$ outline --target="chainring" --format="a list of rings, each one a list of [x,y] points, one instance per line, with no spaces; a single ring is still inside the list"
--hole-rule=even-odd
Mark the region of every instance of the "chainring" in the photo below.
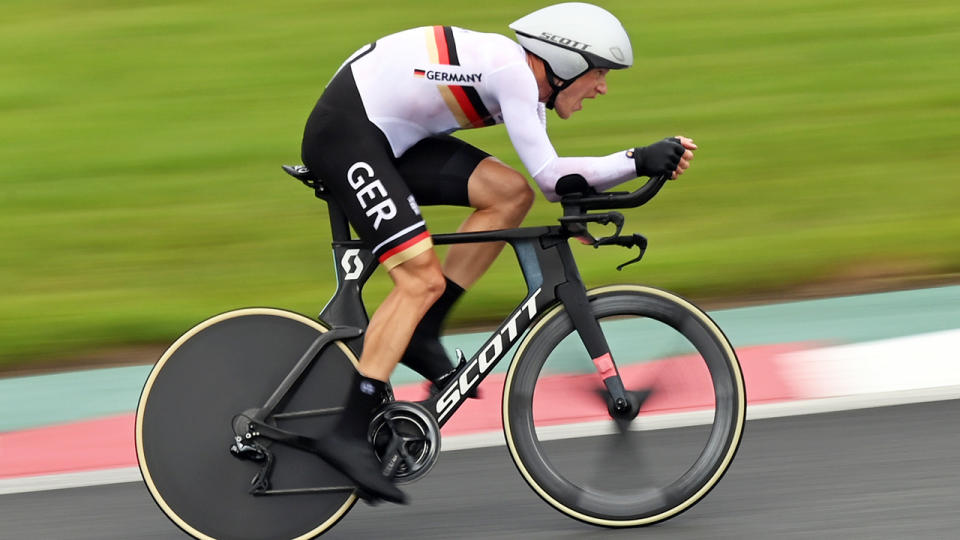
[[[375,453],[382,463],[399,458],[393,474],[394,481],[399,484],[405,484],[417,480],[428,473],[438,461],[440,450],[440,429],[434,417],[424,407],[412,402],[394,401],[388,403],[381,408],[371,422],[369,434]],[[389,455],[391,446],[397,450]]]

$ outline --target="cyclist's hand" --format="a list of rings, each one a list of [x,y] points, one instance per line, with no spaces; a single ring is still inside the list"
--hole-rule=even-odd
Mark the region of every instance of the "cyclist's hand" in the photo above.
[[[686,169],[689,168],[691,162],[694,156],[693,151],[698,148],[692,139],[678,135],[678,136],[674,138],[679,140],[684,148],[684,152],[678,164],[678,165],[670,179],[677,179],[679,175],[683,174]]]
[[[634,154],[635,163],[638,176],[646,176],[650,177],[665,176],[674,180],[688,168],[693,157],[693,152],[697,147],[690,138],[679,136],[664,139],[648,146],[637,148]]]

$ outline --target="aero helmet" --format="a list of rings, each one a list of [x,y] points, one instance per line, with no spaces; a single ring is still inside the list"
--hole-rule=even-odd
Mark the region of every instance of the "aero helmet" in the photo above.
[[[548,81],[554,90],[546,105],[552,109],[558,93],[592,68],[622,69],[630,67],[633,62],[632,46],[626,31],[618,19],[608,11],[595,5],[578,2],[571,2],[549,6],[533,12],[511,23],[508,27],[516,32],[517,38],[522,47],[545,62],[549,76]],[[554,77],[560,80],[560,84],[555,84]]]

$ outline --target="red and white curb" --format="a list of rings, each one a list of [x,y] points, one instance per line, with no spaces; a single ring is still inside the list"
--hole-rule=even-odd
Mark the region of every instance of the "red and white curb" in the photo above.
[[[819,413],[960,398],[960,329],[878,341],[836,346],[801,344],[749,347],[738,350],[747,384],[749,420]],[[0,494],[4,494],[139,481],[133,438],[133,414],[128,414],[102,419],[0,434]],[[484,399],[468,401],[451,422],[444,427],[443,451],[450,451],[504,445],[499,409],[504,375],[493,374],[483,383]],[[686,381],[681,385],[668,383],[664,398],[650,405],[657,411],[638,420],[635,429],[662,429],[707,423],[711,417],[695,409],[702,392]],[[553,426],[543,435],[558,439],[609,433],[610,426],[585,405],[579,423]],[[588,398],[571,393],[573,388],[591,388],[582,384],[570,385],[558,378],[557,384],[563,386],[566,413]],[[397,389],[397,399],[422,399],[423,387],[417,385]],[[656,366],[647,365],[622,368],[625,379],[650,373]]]

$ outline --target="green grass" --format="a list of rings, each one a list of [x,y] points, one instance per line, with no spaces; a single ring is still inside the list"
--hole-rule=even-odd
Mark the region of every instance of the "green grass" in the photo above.
[[[334,289],[324,207],[277,167],[298,160],[301,128],[324,84],[343,59],[361,45],[391,31],[424,24],[453,24],[507,34],[506,23],[543,3],[492,0],[481,4],[441,4],[374,1],[191,2],[6,0],[0,26],[0,365],[9,367],[112,345],[166,342],[209,314],[235,307],[269,304],[315,315]],[[580,250],[584,278],[592,284],[626,281],[651,283],[695,297],[768,294],[851,271],[957,272],[960,268],[960,193],[957,170],[960,165],[960,4],[950,0],[916,2],[799,0],[776,2],[732,0],[674,4],[622,1],[604,3],[625,21],[634,37],[636,68],[609,76],[610,92],[566,123],[551,117],[550,133],[561,155],[601,155],[678,133],[693,136],[701,147],[691,171],[646,207],[629,211],[629,228],[651,238],[647,260],[618,274],[613,267],[632,256],[622,249]],[[504,256],[454,314],[458,323],[493,319],[518,299],[522,286],[512,256]],[[463,133],[468,140],[521,167],[502,127]],[[461,209],[431,208],[425,212],[434,231],[452,230],[465,215]],[[559,208],[540,198],[526,224],[554,222]],[[371,307],[388,291],[388,279],[381,273],[368,286]]]

